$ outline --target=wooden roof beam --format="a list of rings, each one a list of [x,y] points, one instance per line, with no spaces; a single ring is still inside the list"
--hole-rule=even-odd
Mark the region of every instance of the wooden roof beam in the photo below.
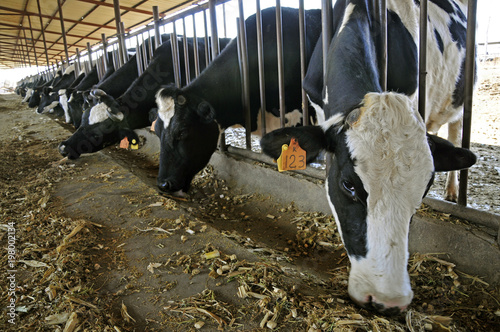
[[[122,10],[132,12],[139,13],[151,16],[154,15],[152,11],[143,10],[132,7],[123,6],[119,5],[120,10]],[[99,6],[103,6],[113,8],[113,4],[112,3],[108,3],[95,0],[79,0],[77,1],[93,4]]]
[[[83,39],[88,39],[100,41],[102,40],[99,38],[87,36],[76,35],[70,34],[66,34],[66,36],[71,37],[73,37]],[[5,26],[10,27],[16,29],[28,29],[22,26],[18,26],[10,24],[0,22],[0,26]],[[57,32],[53,31],[45,30],[45,33],[61,35],[61,32]],[[32,28],[33,31],[41,32],[41,29],[38,29]],[[0,29],[1,31],[1,27]]]

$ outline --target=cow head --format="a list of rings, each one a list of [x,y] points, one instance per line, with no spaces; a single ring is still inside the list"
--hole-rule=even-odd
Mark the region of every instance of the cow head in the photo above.
[[[36,89],[35,87],[30,98],[29,99],[28,106],[31,108],[37,107],[39,105],[40,101],[40,94],[43,88],[41,87],[37,87]]]
[[[117,102],[103,91],[98,89],[94,89],[89,93],[84,93],[85,104],[81,124],[71,137],[59,144],[59,151],[63,156],[67,156],[71,159],[75,159],[84,153],[91,153],[99,151],[105,147],[118,142],[126,136],[130,141],[135,138],[138,142],[138,138],[134,131],[129,129],[126,119],[126,115]]]
[[[59,97],[58,93],[53,91],[50,87],[44,87],[40,95],[40,101],[36,112],[40,114],[49,112],[55,108],[59,103]]]
[[[78,129],[81,123],[83,111],[83,106],[85,101],[83,95],[83,91],[72,91],[69,97],[67,107],[68,105],[68,111],[72,122],[76,129]]]
[[[193,94],[186,94],[173,86],[169,86],[160,90],[157,94],[158,115],[155,130],[161,141],[160,161],[157,185],[161,191],[182,195],[187,191],[194,176],[207,165],[210,158],[216,148],[219,135],[219,128],[215,120],[215,112],[210,104]]]
[[[475,163],[475,156],[468,150],[454,147],[449,141],[426,134],[424,123],[417,112],[412,109],[410,99],[406,96],[394,93],[368,93],[359,106],[347,113],[333,116],[319,127],[285,128],[270,133],[262,138],[261,145],[264,152],[272,157],[277,158],[281,152],[281,145],[289,142],[291,137],[295,137],[307,153],[308,162],[323,149],[329,152],[326,185],[327,197],[336,220],[337,226],[351,262],[348,291],[352,299],[360,305],[373,307],[386,313],[398,313],[409,305],[413,296],[407,271],[408,251],[408,236],[410,220],[433,181],[434,172],[456,170],[469,167]]]

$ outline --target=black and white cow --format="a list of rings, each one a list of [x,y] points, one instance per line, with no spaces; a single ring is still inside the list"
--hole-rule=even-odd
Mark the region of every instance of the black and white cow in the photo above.
[[[48,112],[54,109],[59,103],[59,95],[58,91],[61,89],[65,89],[69,87],[75,80],[75,66],[76,65],[72,64],[65,70],[60,80],[56,83],[51,86],[43,88],[40,95],[40,101],[37,109],[37,113],[43,113]]]
[[[138,139],[133,130],[150,125],[149,112],[155,106],[155,95],[160,86],[174,82],[171,42],[169,38],[155,51],[149,65],[141,76],[137,78],[119,98],[102,84],[94,88],[90,94],[86,96],[89,102],[89,111],[85,112],[80,128],[69,138],[60,144],[59,150],[62,155],[77,159],[82,153],[90,153],[98,151],[107,146],[115,143],[127,136],[129,140]],[[198,48],[201,69],[205,67],[205,60],[204,47],[200,38]],[[192,38],[188,43],[190,58],[190,67],[194,68],[194,55]],[[182,40],[177,40],[180,54],[183,54],[183,45]],[[185,84],[185,72],[181,70],[181,82]],[[184,57],[180,56],[181,68],[184,68]],[[189,74],[194,78],[194,69]],[[224,38],[220,43],[227,44]]]
[[[216,148],[220,129],[236,125],[244,125],[245,121],[243,112],[240,71],[237,49],[237,40],[233,39],[226,48],[201,74],[198,78],[182,89],[171,86],[160,90],[157,97],[158,111],[158,120],[154,129],[161,139],[160,165],[157,183],[160,190],[180,195],[186,194],[192,179],[198,171],[205,167]],[[300,60],[300,55],[297,49],[299,41],[298,9],[282,8],[284,60],[285,103],[291,114],[301,107]],[[276,111],[279,107],[279,92],[277,66],[276,19],[275,8],[269,8],[262,11],[266,99],[266,109]],[[260,133],[258,126],[260,103],[258,70],[256,25],[255,14],[245,20],[247,35],[247,43],[249,59],[250,88],[251,130]],[[308,62],[321,31],[321,14],[319,10],[306,11],[306,53]]]
[[[450,142],[426,133],[426,126],[416,109],[416,98],[418,75],[419,2],[412,0],[388,0],[388,91],[381,91],[377,55],[381,51],[376,41],[378,23],[374,19],[372,2],[361,0],[337,1],[334,10],[334,34],[329,47],[326,82],[322,82],[322,64],[321,51],[317,49],[308,69],[307,91],[324,111],[324,122],[319,126],[280,129],[263,137],[261,145],[265,153],[275,158],[279,156],[282,144],[288,143],[293,136],[307,152],[307,160],[312,159],[321,149],[329,152],[327,159],[329,163],[325,184],[327,196],[351,263],[348,292],[355,302],[388,313],[398,313],[409,305],[413,296],[407,270],[409,225],[412,217],[433,181],[434,172],[455,170],[471,167],[477,158],[468,150],[454,147]],[[428,10],[428,22],[427,129],[435,131],[441,125],[448,122],[457,127],[461,117],[461,108],[464,101],[464,67],[466,24],[465,4],[452,0],[430,0]]]
[[[44,83],[36,86],[33,90],[30,99],[29,97],[28,107],[33,108],[38,106],[40,102],[40,95],[42,91],[45,87],[49,87],[53,86],[58,83],[61,79],[63,75],[63,73],[62,68],[61,68],[57,70],[56,75]]]

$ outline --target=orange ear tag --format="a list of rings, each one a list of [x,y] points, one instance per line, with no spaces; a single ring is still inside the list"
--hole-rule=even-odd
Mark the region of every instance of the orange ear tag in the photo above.
[[[131,144],[131,146],[130,146],[132,150],[137,150],[139,147],[137,142],[136,139],[132,139]]]
[[[129,146],[129,142],[127,137],[125,137],[121,140],[120,144],[120,148],[127,149]]]
[[[150,131],[155,132],[155,126],[157,119],[155,119],[152,123],[150,129]]]
[[[277,161],[279,172],[290,170],[301,170],[306,169],[306,151],[301,148],[295,138],[291,138],[290,145],[283,144],[282,149],[282,153]]]

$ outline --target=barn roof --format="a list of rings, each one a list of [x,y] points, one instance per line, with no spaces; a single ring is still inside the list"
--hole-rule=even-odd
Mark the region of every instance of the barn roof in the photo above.
[[[75,54],[77,48],[81,51],[87,48],[87,41],[91,45],[98,44],[102,39],[101,35],[114,36],[117,31],[113,4],[114,0],[2,0],[0,4],[0,69],[20,67],[23,62],[35,66],[35,56],[39,66],[47,65],[44,43],[47,49],[49,64],[60,62],[62,56],[66,59],[62,31],[64,23],[69,57]],[[121,18],[126,32],[147,24],[153,21],[152,6],[158,6],[160,17],[169,16],[175,12],[206,1],[180,0],[119,0]],[[61,15],[59,9],[58,2],[62,8],[63,25],[60,19]],[[41,31],[44,30],[45,42]]]

